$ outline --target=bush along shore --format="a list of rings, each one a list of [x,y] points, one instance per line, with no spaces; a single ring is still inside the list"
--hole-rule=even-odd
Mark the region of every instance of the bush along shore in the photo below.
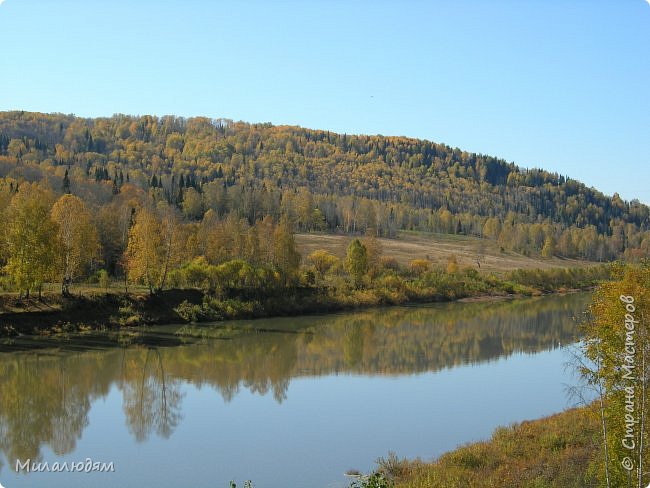
[[[170,281],[176,288],[149,293],[143,291],[126,293],[90,291],[64,296],[46,292],[40,299],[19,297],[13,293],[0,296],[0,335],[51,333],[55,332],[189,322],[210,322],[229,319],[243,319],[331,312],[357,308],[453,300],[470,297],[528,296],[590,288],[609,277],[610,267],[605,265],[589,267],[542,270],[517,270],[500,276],[480,273],[473,269],[458,270],[451,262],[447,269],[430,269],[426,263],[415,263],[409,268],[386,266],[371,274],[365,270],[355,279],[348,274],[320,273],[316,267],[303,269],[300,276],[289,282],[283,282],[282,277],[268,268],[252,266],[242,261],[233,261],[215,267],[198,260],[171,273]]]

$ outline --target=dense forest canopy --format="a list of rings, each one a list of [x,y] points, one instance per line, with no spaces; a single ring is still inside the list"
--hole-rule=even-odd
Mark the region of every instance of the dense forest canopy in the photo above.
[[[472,235],[499,240],[502,247],[532,255],[578,257],[602,261],[620,257],[636,258],[648,255],[650,248],[650,209],[638,201],[625,202],[616,194],[611,198],[568,177],[538,169],[524,169],[494,157],[467,152],[441,144],[412,138],[339,134],[297,127],[245,123],[222,119],[114,115],[108,118],[85,119],[70,115],[17,112],[0,112],[0,210],[8,206],[11,198],[24,184],[36,182],[53,193],[52,199],[68,192],[82,199],[98,229],[106,266],[111,270],[126,247],[125,225],[134,225],[131,210],[146,205],[165,204],[181,213],[187,224],[206,220],[243,222],[253,226],[266,217],[276,224],[284,217],[299,231],[325,230],[393,237],[401,229]]]

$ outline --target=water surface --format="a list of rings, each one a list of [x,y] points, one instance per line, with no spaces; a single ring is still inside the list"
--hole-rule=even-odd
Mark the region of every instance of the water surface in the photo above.
[[[316,316],[231,322],[199,327],[172,326],[121,333],[85,334],[52,339],[22,338],[0,342],[0,482],[6,487],[226,487],[231,479],[241,486],[249,478],[257,488],[346,487],[345,472],[350,469],[369,471],[377,458],[394,451],[398,456],[432,458],[465,442],[487,438],[497,426],[554,413],[570,406],[565,386],[576,381],[564,366],[569,357],[565,346],[577,341],[576,321],[589,299],[587,293],[519,300],[479,303],[451,303]],[[87,460],[115,463],[115,473],[15,473],[16,461],[78,462]]]

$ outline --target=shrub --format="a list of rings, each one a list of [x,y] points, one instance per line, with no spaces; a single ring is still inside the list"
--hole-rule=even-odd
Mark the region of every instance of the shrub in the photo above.
[[[311,253],[307,258],[307,263],[313,266],[321,279],[328,273],[334,269],[340,264],[340,260],[334,255],[327,251],[319,249]]]
[[[422,259],[415,259],[410,261],[409,265],[410,269],[414,274],[419,275],[426,272],[430,270],[432,264],[428,260]]]
[[[202,304],[194,304],[186,300],[173,310],[184,320],[190,322],[200,322],[221,320],[225,317],[215,305],[215,301],[205,296]]]
[[[453,254],[448,257],[447,262],[447,267],[446,269],[448,274],[454,274],[458,272],[458,265],[456,256]]]
[[[379,260],[379,264],[381,268],[388,270],[398,271],[399,270],[399,266],[398,262],[395,257],[389,256],[381,256]]]
[[[356,480],[351,483],[349,488],[392,488],[394,485],[383,473],[379,472],[375,472],[368,476],[359,480]]]
[[[110,279],[107,271],[103,269],[101,269],[98,273],[98,280],[99,286],[105,290],[107,292],[110,286]]]

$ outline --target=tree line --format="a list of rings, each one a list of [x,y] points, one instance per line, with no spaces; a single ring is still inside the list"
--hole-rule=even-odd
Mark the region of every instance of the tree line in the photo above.
[[[123,277],[126,291],[130,283],[144,285],[152,294],[170,286],[196,282],[186,275],[200,264],[203,272],[221,265],[214,282],[241,281],[248,285],[262,287],[262,283],[289,286],[297,280],[301,257],[297,250],[291,223],[286,219],[275,222],[268,216],[251,224],[232,215],[220,220],[213,211],[208,211],[200,222],[186,222],[176,207],[151,199],[143,192],[133,188],[133,193],[126,192],[106,207],[92,208],[77,196],[65,193],[59,196],[45,185],[37,183],[22,183],[19,188],[13,185],[0,202],[0,208],[4,224],[0,230],[0,263],[3,267],[4,288],[18,290],[25,298],[35,291],[40,294],[44,283],[59,281],[63,295],[68,295],[72,282],[101,272],[108,275],[103,266],[112,265],[111,274]]]

